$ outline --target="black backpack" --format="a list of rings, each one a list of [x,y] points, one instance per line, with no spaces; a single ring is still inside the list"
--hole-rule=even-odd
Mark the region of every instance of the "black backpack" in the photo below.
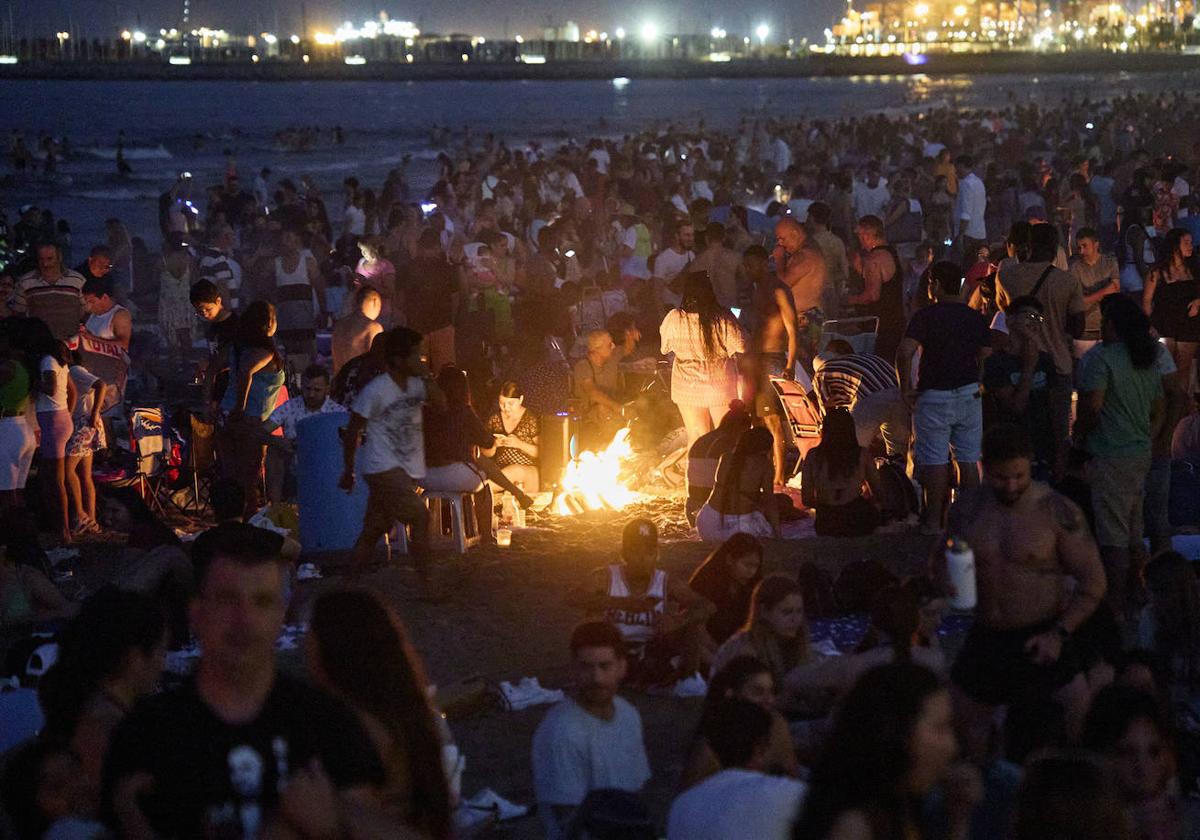
[[[919,512],[919,500],[915,487],[900,464],[886,458],[877,458],[876,462],[881,484],[881,497],[875,500],[883,513],[886,521],[903,520]]]

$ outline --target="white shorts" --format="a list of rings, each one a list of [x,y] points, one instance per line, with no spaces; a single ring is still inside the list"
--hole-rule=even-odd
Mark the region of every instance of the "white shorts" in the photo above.
[[[462,462],[456,462],[451,464],[427,468],[425,477],[416,482],[420,486],[428,491],[437,492],[476,492],[483,488],[484,478],[475,466]]]
[[[0,491],[18,490],[25,488],[36,447],[36,439],[34,431],[27,421],[25,415],[0,418]]]
[[[697,515],[696,524],[700,537],[704,541],[725,541],[734,534],[739,532],[766,539],[775,537],[771,527],[763,514],[758,511],[740,515],[720,514],[708,504],[704,504]]]

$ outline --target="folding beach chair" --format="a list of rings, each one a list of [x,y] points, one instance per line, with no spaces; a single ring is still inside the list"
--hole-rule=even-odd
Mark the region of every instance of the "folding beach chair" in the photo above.
[[[807,397],[807,392],[803,384],[792,380],[771,376],[770,381],[783,407],[784,413],[788,421],[785,425],[785,436],[789,437],[789,443],[800,452],[796,467],[796,472],[810,450],[816,447],[821,441],[821,421],[816,409]]]
[[[160,497],[166,478],[166,465],[171,452],[170,441],[165,422],[163,410],[145,407],[131,409],[129,420],[130,449],[133,459],[131,470],[125,477],[105,482],[109,487],[131,487],[137,490],[151,507],[161,516],[166,515]]]

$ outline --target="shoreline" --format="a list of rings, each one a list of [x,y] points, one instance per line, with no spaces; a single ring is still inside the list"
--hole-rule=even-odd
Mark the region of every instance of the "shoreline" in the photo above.
[[[879,57],[816,55],[787,60],[746,60],[721,63],[678,60],[626,61],[565,61],[542,64],[506,63],[419,63],[377,62],[353,66],[330,61],[301,64],[290,62],[235,63],[231,62],[195,63],[183,66],[152,62],[27,62],[0,66],[0,80],[127,81],[245,81],[268,82],[309,81],[597,81],[623,77],[631,79],[683,79],[824,78],[864,76],[948,76],[955,75],[1183,72],[1200,69],[1200,54],[1075,52],[1066,53],[1000,52],[992,53],[924,53],[925,64],[914,65],[897,56]]]

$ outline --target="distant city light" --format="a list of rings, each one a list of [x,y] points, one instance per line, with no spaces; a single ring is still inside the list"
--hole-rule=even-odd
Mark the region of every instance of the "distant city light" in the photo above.
[[[915,15],[920,18],[926,17],[929,13],[930,9],[928,5],[924,3],[918,3],[914,9]]]
[[[964,5],[958,5],[953,8],[953,13],[956,18],[964,18],[967,14],[967,7]]]
[[[145,42],[147,38],[145,32],[138,30],[140,31],[133,31],[132,38],[134,42],[140,44]]]
[[[346,65],[357,66],[364,65],[368,62],[365,57],[358,55],[352,55],[344,57],[344,62]]]
[[[517,44],[522,44],[524,43],[524,39],[522,35],[516,35],[515,40]]]
[[[756,28],[755,33],[761,43],[765,44],[766,41],[770,33],[770,27],[765,23],[761,23]]]
[[[292,34],[289,39],[292,44],[297,45],[300,43],[300,39],[298,35]]]
[[[717,39],[723,39],[726,37],[727,33],[725,29],[718,27],[713,27],[710,34],[712,38]]]
[[[630,84],[630,79],[626,77],[617,77],[612,79],[612,86],[618,90],[622,90]]]
[[[132,40],[132,33],[128,30],[123,30],[121,33],[121,38],[126,41]]]
[[[19,60],[17,56],[11,55],[0,55],[0,65],[13,65],[18,64]]]
[[[652,22],[645,22],[641,28],[641,39],[649,44],[657,40],[658,36],[658,28],[656,24]],[[617,33],[621,33],[619,29]]]
[[[314,34],[314,39],[317,44],[323,46],[330,46],[337,43],[337,39],[335,35],[325,32],[318,32]]]
[[[169,64],[178,66],[189,65],[191,64],[191,58],[187,56],[172,56],[168,58]]]
[[[262,33],[262,37],[264,41],[268,44],[272,45],[276,44],[278,40],[277,36],[271,33]]]
[[[544,55],[536,54],[527,54],[520,57],[522,62],[526,64],[539,64],[537,65],[545,64],[547,60]]]

